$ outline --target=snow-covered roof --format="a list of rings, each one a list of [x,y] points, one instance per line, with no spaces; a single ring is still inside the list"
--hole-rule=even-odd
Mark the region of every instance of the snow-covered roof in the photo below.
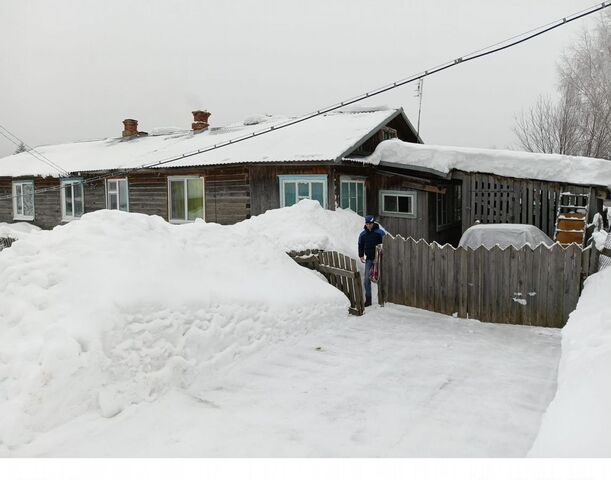
[[[429,145],[408,143],[398,140],[387,140],[380,144],[372,155],[359,161],[371,164],[397,166],[432,172],[445,175],[454,170],[469,172],[478,172],[516,178],[522,178],[581,185],[591,185],[604,186],[611,190],[611,161],[593,158],[552,154],[545,154],[516,151]]]
[[[325,161],[335,161],[350,152],[372,132],[398,115],[404,115],[403,110],[399,108],[378,107],[372,108],[349,109],[328,113],[288,127],[238,143],[178,160],[163,167],[177,167],[262,162]],[[251,134],[289,121],[292,117],[258,115],[248,117],[245,121],[224,127],[212,127],[206,131],[198,133],[171,128],[152,130],[153,134],[126,140],[118,138],[37,147],[36,152],[55,163],[68,172],[78,172],[134,168],[174,158]],[[58,176],[59,172],[28,153],[25,152],[0,159],[0,176],[25,176],[29,175]]]

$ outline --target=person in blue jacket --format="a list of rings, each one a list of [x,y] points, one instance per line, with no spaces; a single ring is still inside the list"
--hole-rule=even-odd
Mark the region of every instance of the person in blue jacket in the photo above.
[[[365,296],[365,306],[371,306],[372,299],[371,288],[371,281],[369,277],[370,270],[376,259],[376,246],[382,243],[385,232],[375,221],[375,217],[372,215],[365,216],[365,225],[358,239],[358,254],[361,262],[365,263],[365,276],[364,280]]]

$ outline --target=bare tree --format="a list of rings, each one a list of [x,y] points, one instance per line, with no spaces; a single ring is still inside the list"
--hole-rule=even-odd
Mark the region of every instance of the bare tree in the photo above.
[[[528,151],[588,156],[611,159],[611,12],[601,16],[596,26],[591,32],[584,31],[577,43],[564,54],[558,66],[559,76],[559,101],[554,101],[547,97],[540,96],[536,104],[528,111],[517,117],[514,131],[522,147]]]
[[[15,154],[21,153],[27,151],[27,149],[24,143],[22,141],[18,146],[14,153]]]

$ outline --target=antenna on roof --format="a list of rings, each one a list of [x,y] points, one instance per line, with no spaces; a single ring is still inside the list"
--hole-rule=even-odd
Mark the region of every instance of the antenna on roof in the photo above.
[[[416,94],[415,96],[419,98],[418,118],[417,123],[417,134],[419,137],[420,129],[421,109],[422,109],[423,87],[424,77],[421,77],[418,82],[416,89]]]

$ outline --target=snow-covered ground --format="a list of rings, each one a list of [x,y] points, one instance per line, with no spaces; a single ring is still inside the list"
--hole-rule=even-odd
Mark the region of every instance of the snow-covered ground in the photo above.
[[[372,309],[365,317],[348,317],[323,325],[307,334],[263,349],[248,358],[224,367],[216,375],[197,378],[188,389],[174,388],[161,397],[130,406],[114,418],[104,418],[92,411],[37,437],[34,442],[13,452],[20,456],[119,457],[173,456],[252,457],[380,457],[524,457],[534,439],[541,415],[554,393],[559,344],[558,330],[489,324],[467,321],[410,308],[389,305]]]
[[[308,248],[334,249],[356,257],[356,241],[363,220],[351,211],[325,212],[317,203],[304,201],[290,208],[272,211],[233,226],[210,224],[170,225],[158,217],[102,211],[54,229],[25,235],[0,255],[0,456],[268,456],[519,457],[527,455],[609,456],[611,378],[605,373],[611,354],[609,291],[611,268],[592,276],[561,337],[560,330],[481,323],[399,306],[371,307],[362,318],[347,315],[348,300],[314,272],[300,267],[283,252]]]

